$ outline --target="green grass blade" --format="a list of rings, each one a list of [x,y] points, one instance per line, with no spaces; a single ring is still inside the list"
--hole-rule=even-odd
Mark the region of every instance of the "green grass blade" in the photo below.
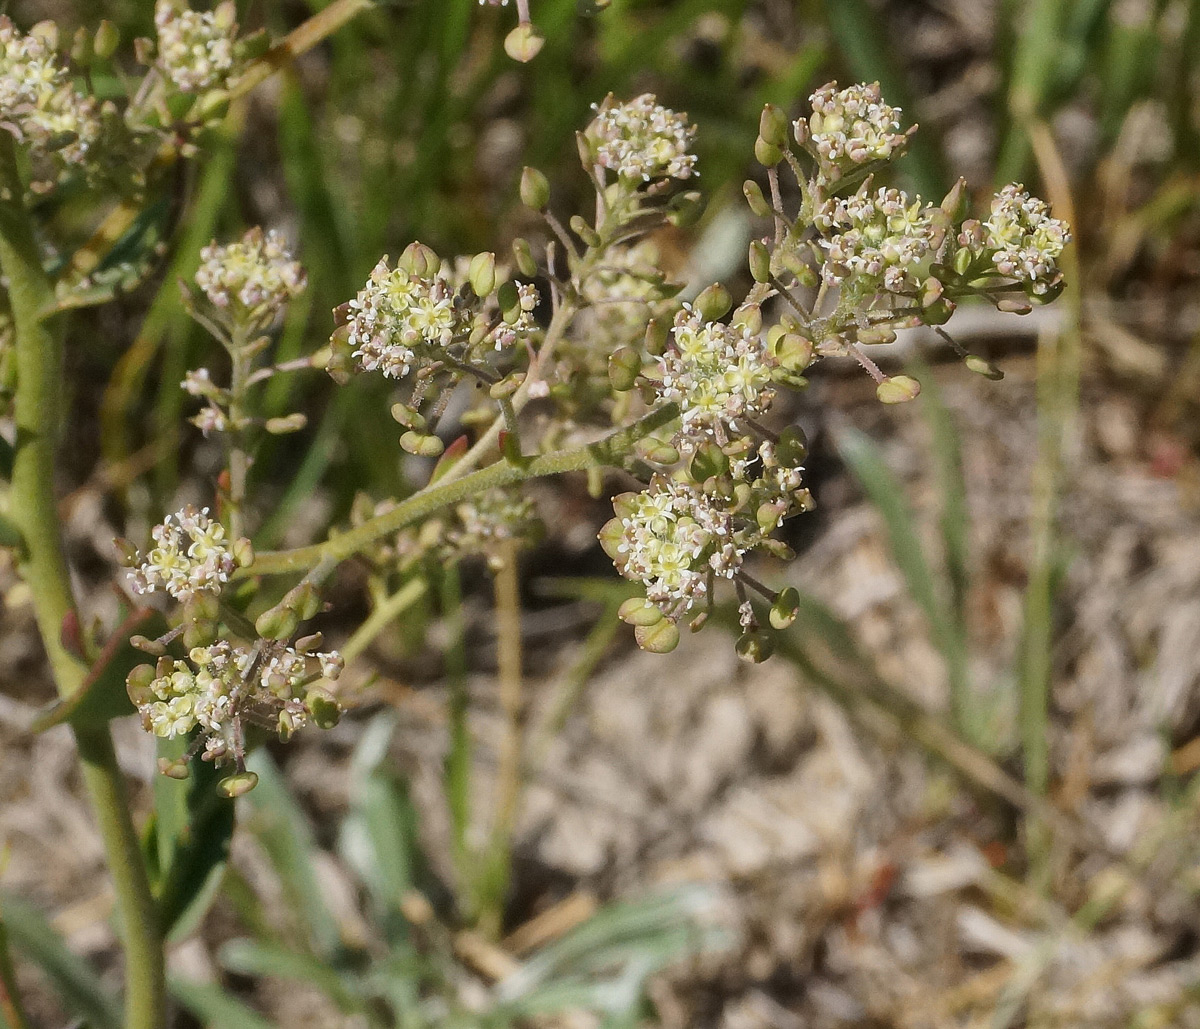
[[[0,908],[12,944],[47,976],[66,1007],[84,1019],[91,1029],[120,1029],[122,1019],[118,1004],[89,965],[67,947],[66,943],[43,916],[25,902],[6,894],[0,900]]]
[[[276,1029],[273,1024],[233,997],[218,985],[195,982],[174,977],[168,980],[169,993],[207,1029]]]
[[[239,938],[229,941],[221,947],[219,956],[222,967],[239,974],[254,977],[269,977],[305,983],[321,991],[343,1011],[349,1013],[357,1012],[361,1006],[361,1000],[353,983],[347,981],[325,962],[274,943]]]
[[[340,935],[336,922],[324,902],[311,858],[315,845],[306,819],[288,790],[279,769],[264,749],[260,748],[247,762],[249,768],[259,775],[259,783],[247,797],[251,815],[246,824],[266,851],[279,878],[290,907],[294,911],[314,953],[330,958],[340,946]]]

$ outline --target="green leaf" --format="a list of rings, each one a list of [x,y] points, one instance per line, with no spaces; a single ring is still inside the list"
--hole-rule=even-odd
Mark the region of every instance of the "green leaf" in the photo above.
[[[404,923],[400,914],[402,897],[414,888],[418,862],[417,815],[404,782],[384,764],[396,724],[395,716],[386,712],[371,722],[355,750],[351,764],[350,811],[342,825],[340,847],[347,860],[366,885],[379,918],[389,929],[389,937],[404,937]]]
[[[235,803],[219,796],[215,785],[222,775],[209,763],[195,761],[189,778],[181,781],[165,776],[156,776],[154,838],[162,878],[157,892],[161,922],[170,940],[182,939],[194,931],[216,897],[227,866],[235,819]],[[174,746],[165,756],[179,756]],[[168,743],[186,745],[186,741],[162,741]]]
[[[109,993],[91,967],[67,947],[66,943],[41,914],[21,900],[5,894],[0,900],[5,927],[14,946],[40,969],[52,983],[65,1006],[86,1021],[91,1029],[120,1029],[122,1019],[116,999]]]
[[[218,985],[197,982],[171,977],[168,981],[168,989],[172,996],[199,1021],[210,1029],[275,1029],[273,1024],[234,998]]]
[[[266,851],[279,878],[289,904],[315,953],[325,957],[331,957],[340,946],[340,934],[336,923],[323,900],[311,857],[315,847],[306,819],[287,789],[278,768],[264,749],[259,748],[247,762],[248,768],[259,775],[258,785],[246,796],[251,814],[245,825],[257,838]]]
[[[65,722],[77,728],[97,727],[112,719],[133,713],[134,707],[126,692],[125,679],[132,667],[148,660],[147,656],[130,645],[129,638],[136,634],[157,638],[167,630],[161,614],[148,609],[139,609],[134,611],[119,625],[107,642],[80,689],[71,696],[48,707],[32,722],[31,730],[38,733]]]
[[[303,982],[321,991],[343,1011],[349,1013],[358,1011],[361,1007],[361,997],[355,981],[349,977],[344,977],[323,961],[291,950],[278,944],[241,938],[232,940],[221,947],[219,956],[223,967],[243,975],[272,977]]]

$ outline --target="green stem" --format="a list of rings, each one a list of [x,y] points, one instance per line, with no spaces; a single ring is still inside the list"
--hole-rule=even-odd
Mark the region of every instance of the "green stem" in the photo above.
[[[245,421],[245,397],[252,358],[246,353],[245,340],[236,335],[230,350],[231,366],[230,397],[228,412],[230,423],[228,434],[229,447],[228,460],[229,482],[229,529],[231,538],[236,540],[244,535],[244,510],[249,462],[243,425]]]
[[[29,1023],[22,1005],[14,968],[8,948],[7,936],[3,920],[3,912],[0,910],[0,1029],[29,1029]]]
[[[446,476],[388,511],[351,530],[335,535],[322,543],[285,551],[266,552],[257,556],[250,567],[235,573],[235,577],[281,574],[302,571],[323,560],[344,560],[436,511],[492,488],[514,484],[539,477],[591,468],[619,466],[638,441],[678,417],[678,405],[666,404],[631,425],[615,431],[594,443],[537,457],[520,466],[502,460],[460,478],[448,482]]]
[[[53,301],[53,289],[41,265],[38,249],[22,198],[24,194],[11,136],[0,132],[0,267],[6,277],[14,325],[18,384],[15,400],[16,442],[11,485],[11,514],[23,537],[19,568],[32,593],[35,617],[60,696],[67,699],[83,685],[87,670],[84,660],[68,647],[65,638],[78,619],[61,541],[53,485],[61,387],[62,340],[39,316]],[[126,1029],[162,1029],[166,1022],[162,935],[124,785],[106,727],[75,729],[84,778],[104,842],[120,920],[126,960]]]

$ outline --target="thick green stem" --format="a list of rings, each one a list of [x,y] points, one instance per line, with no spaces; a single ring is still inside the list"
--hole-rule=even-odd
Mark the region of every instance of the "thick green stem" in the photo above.
[[[266,552],[257,556],[251,566],[235,573],[235,578],[303,571],[323,560],[344,560],[436,511],[494,487],[510,485],[536,478],[565,472],[620,465],[632,450],[635,443],[678,417],[678,405],[666,404],[627,427],[617,430],[592,444],[544,455],[518,465],[501,460],[463,477],[447,482],[445,477],[386,512],[349,531],[335,535],[322,543],[285,551]]]
[[[31,589],[35,617],[60,696],[67,698],[82,686],[87,664],[65,642],[79,622],[62,545],[53,486],[61,384],[62,342],[40,316],[53,300],[53,289],[42,267],[27,212],[11,136],[0,131],[0,265],[6,278],[15,332],[17,387],[15,402],[16,440],[11,487],[11,514],[23,537],[19,570]],[[166,1023],[162,936],[124,786],[107,727],[75,730],[85,781],[102,834],[119,913],[126,960],[126,1029],[161,1029]]]
[[[244,535],[244,510],[249,460],[246,443],[246,433],[243,425],[246,419],[245,396],[252,358],[246,352],[245,340],[238,335],[229,351],[232,365],[230,387],[230,399],[228,412],[230,423],[228,435],[229,452],[228,457],[229,489],[228,493],[229,515],[228,525],[231,538],[238,539]]]

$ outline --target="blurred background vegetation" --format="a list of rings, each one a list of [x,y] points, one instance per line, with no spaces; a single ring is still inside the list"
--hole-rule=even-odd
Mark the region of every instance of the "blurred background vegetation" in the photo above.
[[[257,224],[282,229],[309,270],[309,290],[291,310],[278,351],[281,361],[324,345],[333,308],[354,294],[380,256],[419,238],[442,253],[504,252],[513,237],[540,231],[515,198],[523,164],[548,173],[557,209],[575,211],[588,200],[573,139],[603,95],[648,92],[694,119],[706,211],[698,226],[657,239],[666,269],[698,288],[717,278],[745,286],[744,249],[754,229],[741,195],[764,102],[798,115],[812,89],[830,79],[875,81],[922,129],[899,169],[909,186],[935,202],[964,174],[980,199],[1014,178],[1047,198],[1076,229],[1063,314],[1029,332],[989,323],[980,331],[997,352],[1033,355],[1032,404],[1020,410],[1033,450],[1025,467],[1029,538],[1018,577],[1021,612],[997,686],[973,683],[979,560],[973,555],[962,442],[936,368],[920,408],[935,466],[937,530],[930,539],[877,442],[842,430],[818,434],[813,476],[857,484],[831,493],[821,526],[837,521],[839,503],[865,496],[949,681],[945,721],[896,684],[840,616],[813,594],[778,660],[869,726],[888,718],[911,748],[950,770],[949,783],[1006,811],[997,833],[1010,847],[988,888],[990,911],[1048,905],[1071,933],[1086,936],[1119,902],[1080,886],[1108,860],[1055,791],[1062,776],[1051,745],[1065,616],[1061,591],[1075,547],[1061,511],[1092,416],[1081,400],[1092,382],[1133,404],[1138,458],[1194,508],[1200,403],[1200,10],[1198,0],[611,0],[531,0],[546,46],[528,66],[512,63],[501,48],[515,12],[462,0],[384,0],[235,107],[197,161],[154,198],[127,243],[135,253],[162,247],[164,269],[114,305],[77,314],[70,328],[74,420],[63,468],[64,492],[104,491],[104,517],[132,536],[212,470],[205,443],[187,425],[183,372],[211,360],[210,345],[180,307],[176,279],[193,274],[201,245]],[[1062,1022],[1029,999],[1050,958],[1024,948],[979,1015],[817,1015],[790,1002],[805,991],[785,962],[762,978],[760,1007],[736,1017],[715,1000],[732,973],[709,956],[730,941],[690,920],[696,897],[677,893],[603,911],[570,934],[548,932],[558,949],[519,965],[510,949],[438,935],[472,906],[438,894],[447,887],[421,855],[409,782],[383,760],[394,724],[386,714],[360,723],[343,802],[302,811],[265,757],[246,823],[270,858],[265,869],[227,871],[225,853],[200,860],[226,877],[217,929],[225,989],[179,980],[175,992],[201,1022],[224,1027],[268,1025],[272,1004],[252,988],[263,976],[308,982],[330,1002],[308,1025],[503,1025],[579,1005],[616,1025],[994,1025],[1198,1026],[1193,992]],[[398,453],[381,383],[363,381],[335,390],[317,373],[274,381],[270,414],[304,408],[311,418],[304,434],[269,441],[257,458],[259,547],[301,543],[350,511],[355,496],[400,497],[420,483]],[[448,575],[439,598],[380,643],[382,664],[439,684],[467,674],[457,577]],[[71,987],[68,1005],[96,1026],[114,1025],[105,986],[45,936],[35,911],[7,904],[15,944]],[[151,33],[152,4],[130,0],[33,0],[8,5],[21,25],[48,17],[68,29],[109,17],[127,39]],[[559,576],[589,576],[605,566],[593,548],[562,544],[567,529],[590,518],[567,507],[529,566]],[[577,587],[601,614],[568,678],[567,701],[615,646],[612,584],[589,581]],[[353,872],[362,938],[351,942],[318,903],[314,869],[337,860]],[[1194,835],[1195,764],[1186,759],[1149,788],[1170,793],[1164,840]],[[282,36],[322,4],[242,0],[241,23]],[[498,900],[506,932],[565,890],[522,881],[520,866]],[[682,1006],[645,985],[668,962],[688,953],[698,963]],[[85,239],[102,213],[81,193],[56,211],[65,231]],[[449,618],[450,658],[422,665],[424,631],[440,612]],[[506,992],[463,1000],[462,966],[486,982],[524,971]],[[1163,730],[1168,754],[1179,755],[1200,731],[1191,714]],[[1112,864],[1132,881],[1159,856],[1157,849]],[[110,574],[100,554],[78,547],[81,568],[98,582]],[[1195,966],[1195,922],[1191,932],[1164,936]],[[1063,846],[1087,869],[1077,880],[1063,873]],[[688,669],[662,658],[662,687]],[[484,579],[465,578],[466,594],[489,593]],[[195,930],[207,908],[179,922]],[[280,891],[292,922],[279,925]]]

